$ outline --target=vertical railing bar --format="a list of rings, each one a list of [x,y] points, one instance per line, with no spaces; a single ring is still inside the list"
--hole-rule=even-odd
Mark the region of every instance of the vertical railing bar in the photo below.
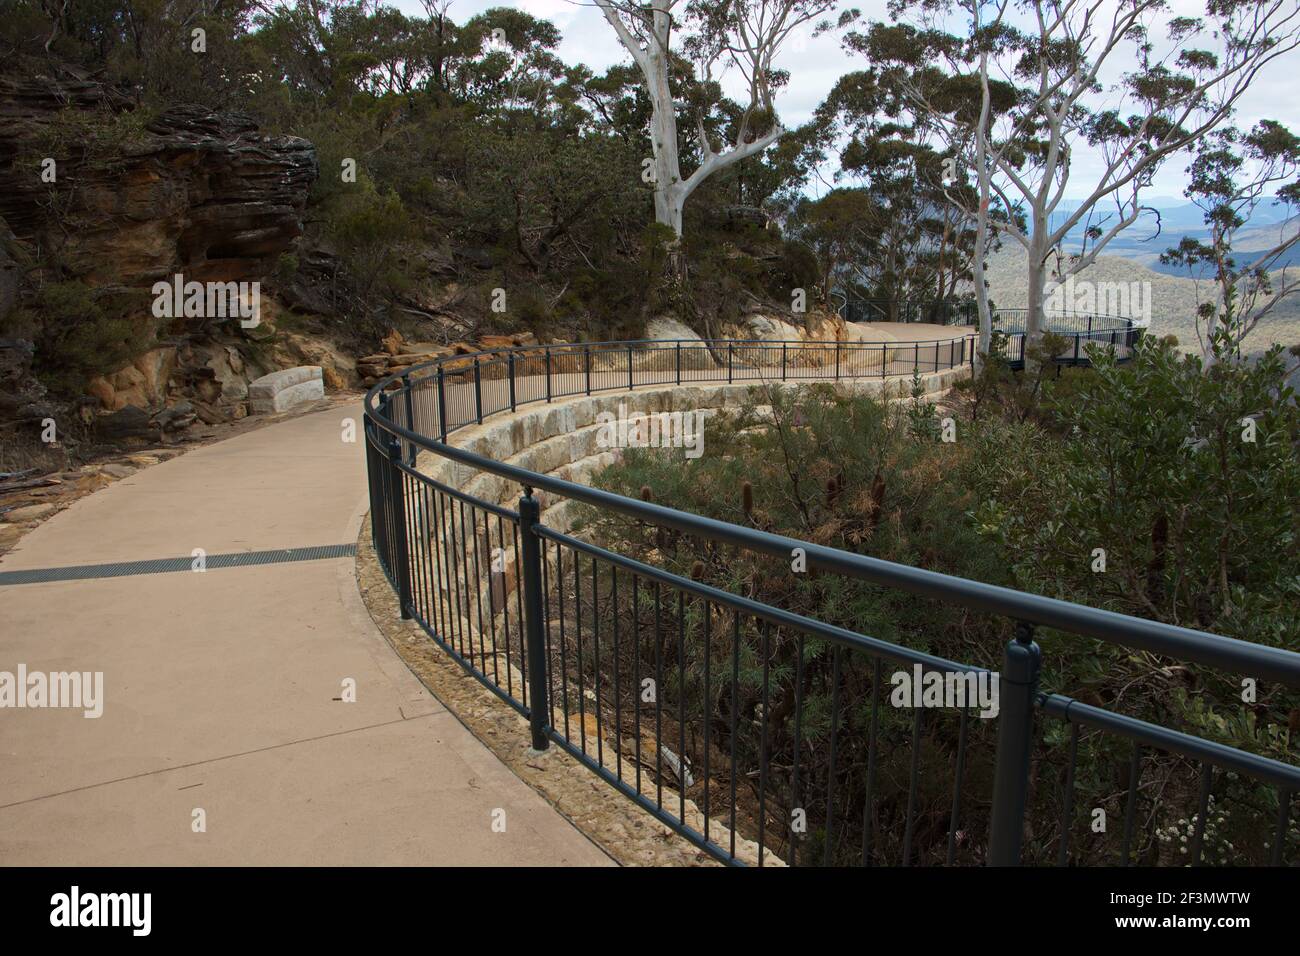
[[[656,805],[662,811],[663,772],[662,763],[662,707],[663,691],[662,658],[663,645],[662,628],[661,585],[657,579],[654,583],[654,617],[655,663],[654,693],[655,715]]]
[[[1079,723],[1072,723],[1068,765],[1063,797],[1063,805],[1061,821],[1061,839],[1057,866],[1064,867],[1068,862],[1069,840],[1073,822],[1073,805],[1079,741],[1081,731]]]
[[[483,421],[483,411],[481,385],[481,368],[479,358],[476,356],[473,361],[475,406],[477,423],[481,425]]]
[[[640,636],[638,577],[634,572],[631,577],[633,620],[633,696],[635,727],[636,792],[640,796],[642,789],[641,697],[640,662],[641,647]]]
[[[445,534],[442,517],[441,493],[434,487],[431,491],[435,526],[433,534],[437,540],[434,548],[437,604],[438,629],[443,640],[451,644],[448,629],[449,616],[448,603],[448,590],[445,586],[447,575],[445,564]]]
[[[564,719],[564,738],[571,740],[570,725],[570,711],[568,689],[567,652],[567,644],[565,626],[565,613],[563,555],[564,547],[556,541],[555,547],[556,559],[555,584],[558,607],[558,650],[560,665],[558,676]],[[574,551],[575,563],[578,553]]]
[[[516,377],[517,371],[515,355],[515,350],[512,348],[507,354],[508,358],[507,369],[510,408],[513,415],[517,408],[516,401]]]
[[[544,672],[549,707],[547,721],[553,728],[555,723],[555,708],[556,696],[554,684],[555,675],[554,658],[554,643],[552,639],[552,610],[549,553],[549,545],[547,539],[542,538],[540,542],[540,555],[542,615],[544,626],[542,639],[545,651],[544,660]]]
[[[876,654],[873,658],[873,675],[871,695],[872,702],[869,734],[868,761],[865,791],[862,854],[862,863],[864,867],[870,865],[870,843],[873,819],[873,801],[878,739],[879,695],[882,667],[880,657]]]
[[[515,570],[515,585],[517,616],[520,640],[521,695],[523,705],[531,710],[529,673],[531,665],[527,634],[528,626],[524,611],[524,600],[525,584],[522,563],[523,559],[520,532],[523,522],[522,516],[519,523],[512,522],[512,547]]]
[[[592,611],[594,650],[595,717],[596,722],[598,765],[603,768],[603,738],[601,696],[600,616],[599,609],[599,582],[597,561],[593,555],[591,560],[592,572],[592,596],[593,604]]]
[[[946,860],[946,864],[952,866],[955,861],[957,831],[960,815],[961,794],[967,744],[969,715],[968,708],[963,707],[960,714],[958,746],[954,776],[954,794],[949,826]]]
[[[474,577],[474,587],[473,591],[478,623],[478,633],[481,665],[481,671],[486,678],[487,650],[484,629],[482,606],[482,586],[483,578],[481,574],[480,559],[480,541],[478,537],[478,530],[476,509],[471,504],[470,513],[472,529]],[[493,661],[495,667],[495,638],[493,634]]]
[[[739,673],[740,612],[735,610],[733,618],[732,661],[732,674],[730,700],[730,854],[734,859],[736,846],[737,759],[736,739],[737,733]]]
[[[447,643],[453,645],[460,657],[464,657],[465,651],[463,636],[461,632],[460,597],[460,577],[456,569],[456,524],[454,498],[445,493],[445,500],[442,504],[442,515],[447,521],[446,536],[451,538],[450,550],[447,554],[447,563],[451,570],[451,589],[447,593],[447,603],[451,613],[451,625]]]
[[[1201,774],[1197,818],[1194,830],[1191,851],[1193,866],[1199,866],[1202,858],[1204,835],[1207,823],[1208,807],[1211,791],[1214,767],[1207,760],[1201,763]]]
[[[712,840],[710,824],[710,758],[712,707],[711,658],[711,614],[709,602],[706,598],[703,605],[704,653],[704,688],[702,709],[703,713],[703,784],[702,807],[705,837]]]
[[[429,510],[430,488],[423,481],[417,480],[414,484],[418,501],[418,518],[416,531],[420,573],[420,587],[423,611],[422,623],[433,628],[433,588],[431,582],[431,535],[429,531]]]
[[[437,369],[437,391],[440,433],[439,439],[445,443],[448,433],[448,423],[445,384],[445,370],[441,364]]]
[[[451,498],[451,555],[455,558],[456,582],[456,621],[460,629],[460,656],[473,665],[474,657],[473,621],[469,616],[468,602],[469,590],[468,569],[465,565],[465,525],[464,502],[457,498]],[[460,534],[456,533],[456,517],[460,514]],[[468,629],[470,638],[465,641],[465,633]],[[465,589],[461,591],[460,581],[464,581]],[[465,653],[465,648],[469,648],[469,654]]]
[[[577,638],[576,660],[578,677],[577,698],[579,713],[580,746],[583,754],[587,754],[586,740],[584,676],[582,612],[580,552],[573,548],[575,593],[574,598]],[[591,559],[594,565],[595,558]]]
[[[490,513],[483,510],[482,515],[484,520],[482,541],[478,538],[477,517],[475,519],[476,553],[481,561],[485,557],[488,568],[488,576],[479,578],[479,591],[480,615],[482,606],[484,586],[487,594],[487,621],[491,640],[493,672],[493,684],[500,688],[499,659],[499,652],[497,640],[497,616],[495,611],[492,572],[493,557],[490,530]],[[476,574],[480,573],[476,564]],[[486,553],[482,550],[485,545]]]
[[[412,617],[409,557],[406,539],[406,519],[404,475],[399,466],[402,452],[399,440],[390,436],[387,450],[390,476],[390,512],[392,519],[394,548],[390,555],[390,562],[397,585],[401,618],[405,620]]]
[[[679,731],[678,738],[679,748],[678,752],[679,768],[679,820],[686,822],[685,806],[687,771],[687,760],[685,742],[685,704],[686,692],[685,643],[685,592],[678,589],[678,619],[679,623],[678,644],[678,719]]]
[[[842,651],[842,647],[837,643],[832,650],[832,683],[827,788],[825,836],[823,858],[823,865],[827,867],[832,866],[834,843],[834,806],[833,797],[835,788],[840,696]]]
[[[760,627],[761,639],[760,644],[762,659],[762,712],[763,716],[760,729],[760,771],[758,837],[758,867],[764,866],[766,810],[766,787],[769,758],[769,742],[768,731],[770,707],[769,681],[770,663],[770,626],[768,621],[762,620]]]
[[[1285,845],[1287,840],[1290,806],[1293,796],[1293,791],[1288,788],[1278,787],[1279,807],[1275,831],[1274,844],[1271,851],[1271,866],[1284,866],[1285,856]]]
[[[474,627],[474,619],[473,615],[474,605],[472,598],[469,564],[469,557],[468,544],[465,537],[465,505],[463,501],[459,505],[460,521],[460,547],[458,551],[464,584],[463,599],[464,615],[464,625],[469,634],[467,662],[472,666],[474,665],[474,645],[473,641]]]
[[[798,835],[793,828],[794,812],[800,808],[800,762],[802,746],[802,729],[804,662],[806,639],[804,634],[800,632],[796,650],[796,668],[794,692],[795,703],[791,795],[791,806],[787,821],[789,832],[789,854],[791,868],[797,866],[798,846]]]
[[[614,688],[613,692],[615,715],[615,739],[614,744],[616,768],[616,775],[621,782],[623,780],[622,759],[621,687],[620,678],[620,643],[618,588],[618,565],[611,565],[611,593],[613,644],[613,662],[612,673]]]
[[[412,615],[417,620],[421,618],[420,564],[419,538],[417,529],[416,496],[412,490],[419,487],[418,481],[403,471],[399,473],[404,503],[409,503],[404,506],[405,527],[404,531],[408,549],[408,569]]]
[[[909,866],[914,832],[915,809],[919,780],[920,733],[923,708],[917,705],[914,710],[908,797],[906,810],[902,865]]]
[[[503,636],[506,653],[506,663],[507,693],[514,698],[512,670],[510,664],[510,633],[508,608],[509,604],[509,595],[506,588],[506,579],[504,561],[505,557],[504,526],[504,519],[501,515],[497,515],[498,531],[498,548],[502,560],[501,573],[501,609]],[[521,585],[517,576],[515,581],[516,591]]]
[[[1126,805],[1124,830],[1123,834],[1121,866],[1129,866],[1131,862],[1131,851],[1133,831],[1136,817],[1136,803],[1140,780],[1141,764],[1141,745],[1135,741],[1133,746],[1131,759],[1129,789]]]
[[[523,582],[522,589],[526,592],[527,614],[526,622],[528,667],[526,680],[532,679],[528,696],[531,702],[529,713],[532,747],[533,751],[543,751],[549,747],[548,731],[551,724],[549,713],[545,651],[542,629],[543,599],[541,572],[543,561],[539,546],[541,542],[534,530],[540,516],[540,505],[532,495],[532,488],[524,487],[525,494],[519,501],[519,520],[516,553],[518,557],[522,545]]]

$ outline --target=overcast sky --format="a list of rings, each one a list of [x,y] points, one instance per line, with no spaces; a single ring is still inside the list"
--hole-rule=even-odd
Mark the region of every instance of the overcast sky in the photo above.
[[[584,63],[598,73],[627,59],[610,26],[591,0],[517,0],[513,3],[488,0],[453,0],[449,13],[458,23],[493,7],[514,6],[557,25],[564,37],[558,53],[568,63]],[[842,50],[838,33],[813,38],[808,27],[802,36],[794,37],[779,54],[775,65],[790,72],[790,83],[777,100],[778,113],[789,128],[806,121],[842,74],[864,67],[863,60]],[[1300,98],[1296,91],[1296,75],[1300,70],[1300,54],[1291,54],[1289,62],[1275,61],[1259,77],[1239,105],[1237,123],[1247,127],[1262,118],[1278,119],[1294,131],[1300,131]],[[1096,157],[1086,155],[1086,147],[1077,149],[1067,196],[1080,198],[1096,185]],[[1164,167],[1146,197],[1181,198],[1185,182],[1184,162],[1175,159]],[[886,0],[858,0],[843,7],[857,7],[868,20],[887,20]],[[1170,0],[1171,9],[1181,15],[1194,16],[1204,14],[1204,0]],[[408,14],[423,14],[418,0],[388,0]],[[743,95],[736,76],[724,78],[724,88],[737,97]],[[815,182],[808,189],[817,195],[829,187]],[[1116,71],[1128,68],[1129,64],[1116,63]]]

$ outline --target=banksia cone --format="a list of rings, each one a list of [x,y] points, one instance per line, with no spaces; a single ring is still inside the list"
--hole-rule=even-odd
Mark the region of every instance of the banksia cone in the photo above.
[[[691,565],[690,574],[691,579],[698,582],[702,580],[704,575],[705,566],[702,560],[697,560]]]
[[[827,508],[833,510],[836,504],[839,491],[839,486],[835,477],[827,478],[826,485],[826,502]]]
[[[741,486],[742,496],[742,508],[747,518],[752,518],[753,502],[753,493],[752,484],[748,481],[744,481]]]
[[[652,491],[648,485],[643,485],[640,490],[640,497],[642,501],[648,502],[652,501]]]

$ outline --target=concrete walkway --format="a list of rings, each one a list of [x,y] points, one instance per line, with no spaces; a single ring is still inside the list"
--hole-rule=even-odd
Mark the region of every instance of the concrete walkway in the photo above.
[[[485,749],[413,677],[375,630],[357,593],[351,557],[0,586],[0,672],[103,671],[105,705],[98,720],[69,709],[0,709],[0,863],[81,865],[264,864],[610,864],[609,859]],[[354,543],[366,505],[360,405],[320,412],[257,430],[156,465],[79,501],[26,536],[0,563],[0,573],[81,565],[220,554]],[[344,418],[356,421],[356,443],[342,441]],[[355,681],[356,702],[342,702],[346,679]],[[200,810],[207,830],[194,832]]]

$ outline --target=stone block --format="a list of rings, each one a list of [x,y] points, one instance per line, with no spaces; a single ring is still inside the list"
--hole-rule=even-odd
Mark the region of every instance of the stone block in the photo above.
[[[300,366],[270,373],[249,384],[248,391],[253,413],[268,414],[283,412],[300,405],[323,399],[325,391],[321,366]]]

